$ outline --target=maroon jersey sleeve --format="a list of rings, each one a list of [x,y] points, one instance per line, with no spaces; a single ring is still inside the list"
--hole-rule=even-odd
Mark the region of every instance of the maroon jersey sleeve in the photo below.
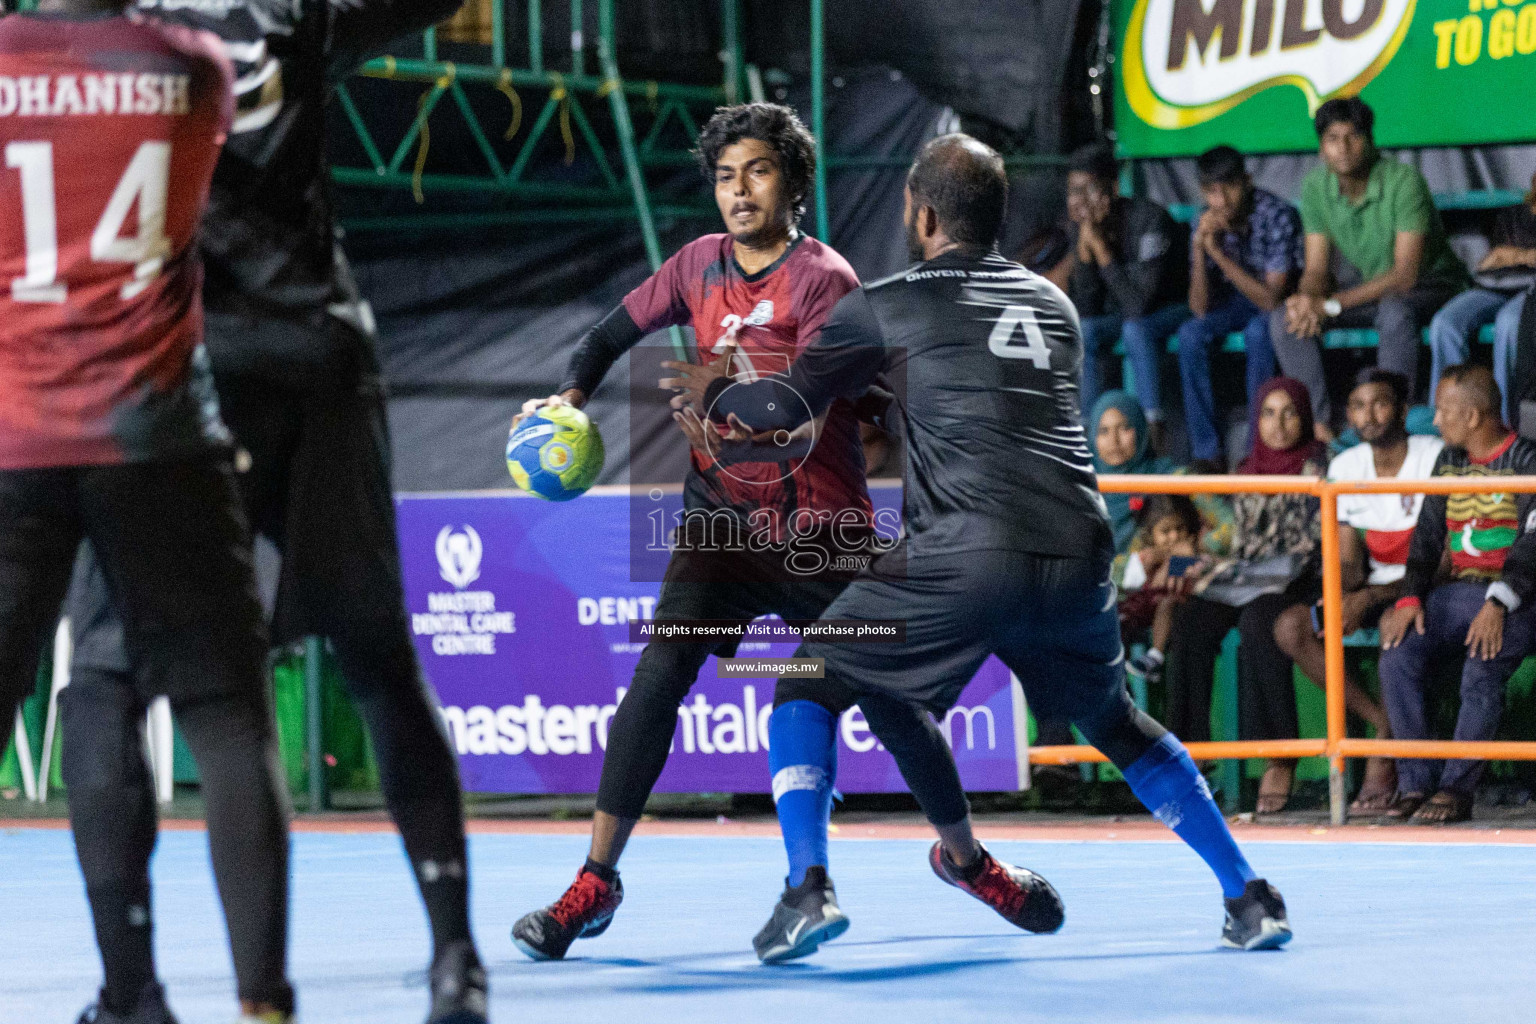
[[[702,266],[719,247],[719,235],[706,235],[686,245],[666,261],[657,271],[625,297],[622,303],[643,335],[668,327],[686,325],[690,322],[690,293],[698,288]]]
[[[811,256],[810,266],[797,273],[796,280],[804,285],[797,299],[797,348],[802,352],[820,332],[832,310],[841,299],[859,286],[857,275],[845,259],[829,246],[818,244]]]

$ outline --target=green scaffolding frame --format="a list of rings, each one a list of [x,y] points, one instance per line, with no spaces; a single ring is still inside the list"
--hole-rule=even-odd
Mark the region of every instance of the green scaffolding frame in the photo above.
[[[638,221],[652,266],[660,266],[660,251],[654,223],[659,219],[714,219],[714,205],[704,202],[657,203],[649,191],[645,171],[689,165],[700,122],[715,106],[745,99],[748,73],[742,50],[740,0],[721,0],[721,85],[709,86],[623,79],[618,69],[614,0],[599,0],[598,74],[588,74],[581,31],[582,0],[571,0],[571,46],[569,67],[559,71],[544,65],[545,26],[541,0],[492,0],[488,65],[439,60],[436,29],[424,32],[421,58],[380,57],[361,68],[359,76],[427,86],[417,99],[418,113],[387,157],[343,83],[335,99],[367,159],[367,166],[335,166],[331,172],[338,183],[354,187],[412,189],[420,202],[429,193],[477,193],[497,197],[499,209],[470,213],[421,213],[407,216],[353,217],[344,222],[350,230],[453,229],[502,224],[597,223],[631,219]],[[819,155],[814,183],[815,235],[824,240],[829,236],[828,174],[838,170],[861,171],[907,167],[911,156],[867,157],[825,152],[825,0],[810,0],[811,125]],[[424,145],[430,119],[444,97],[451,97],[486,165],[483,174],[425,174]],[[465,87],[498,89],[513,102],[513,125],[503,136],[513,138],[521,120],[520,87],[543,97],[543,102],[509,164],[496,154],[491,129],[479,121]],[[579,144],[591,157],[596,179],[586,183],[532,180],[527,173],[532,155],[558,122],[570,163]],[[525,16],[529,47],[525,67],[510,67],[507,57],[507,13],[514,8]],[[606,151],[582,102],[606,99],[617,143],[616,160]],[[1052,164],[1061,158],[1025,154],[1007,158],[1012,166]],[[634,128],[637,114],[649,123],[643,137]],[[414,167],[405,167],[413,148],[418,153]]]
[[[347,219],[349,230],[390,230],[407,227],[449,228],[515,223],[580,223],[632,219],[638,221],[650,263],[659,267],[662,255],[655,226],[656,218],[715,217],[711,203],[654,204],[645,176],[646,169],[684,166],[693,160],[686,147],[697,143],[699,113],[741,96],[745,71],[741,57],[739,0],[722,0],[724,77],[720,86],[624,80],[618,71],[614,0],[598,0],[597,74],[589,74],[581,32],[582,0],[571,0],[571,61],[564,71],[545,66],[543,47],[545,27],[541,0],[492,0],[489,64],[473,64],[439,60],[435,28],[424,32],[421,58],[380,57],[365,64],[359,76],[427,85],[418,98],[416,116],[388,155],[356,106],[345,82],[337,88],[336,101],[367,159],[367,166],[336,166],[331,170],[337,183],[356,187],[413,188],[419,200],[434,192],[475,192],[497,197],[511,207],[483,212]],[[484,161],[483,173],[451,175],[423,173],[424,145],[431,116],[448,96]],[[509,140],[517,131],[523,103],[516,89],[530,90],[543,101],[509,163],[499,156],[466,91],[467,87],[498,89],[511,101],[513,126],[503,134]],[[590,156],[596,174],[591,182],[535,180],[528,174],[531,157],[558,125],[569,164],[579,146]],[[526,18],[529,50],[525,67],[508,66],[506,19],[510,6],[520,6]],[[616,159],[610,157],[583,103],[606,100],[617,147]],[[638,115],[649,120],[645,136],[638,136],[633,119]],[[418,156],[413,169],[405,165],[414,148]]]

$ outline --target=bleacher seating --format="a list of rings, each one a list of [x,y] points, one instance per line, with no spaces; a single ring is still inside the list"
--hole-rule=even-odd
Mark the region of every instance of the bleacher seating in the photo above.
[[[1524,193],[1511,190],[1476,190],[1459,193],[1435,194],[1434,201],[1439,210],[1472,210],[1495,209],[1524,201]],[[1324,350],[1376,348],[1378,341],[1376,331],[1368,329],[1342,329],[1325,332],[1322,342]],[[1192,222],[1201,208],[1194,204],[1173,204],[1167,208],[1175,221],[1186,224]],[[1228,353],[1240,353],[1246,351],[1242,333],[1232,333],[1226,338],[1220,351]],[[1483,344],[1493,344],[1493,324],[1483,326],[1477,339]],[[1169,338],[1168,353],[1177,353],[1177,337]],[[1117,343],[1114,354],[1123,355],[1123,347]],[[1428,339],[1426,329],[1424,336],[1426,344]]]

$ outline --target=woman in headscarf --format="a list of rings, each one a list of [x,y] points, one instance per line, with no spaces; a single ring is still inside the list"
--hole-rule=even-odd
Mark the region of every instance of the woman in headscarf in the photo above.
[[[1169,459],[1151,454],[1148,420],[1135,397],[1121,389],[1103,393],[1092,409],[1086,427],[1093,454],[1094,469],[1098,475],[1146,475],[1190,472]],[[1103,497],[1109,513],[1117,551],[1116,572],[1123,570],[1126,555],[1135,551],[1138,545],[1138,516],[1145,497],[1137,494],[1105,493]],[[1230,509],[1225,500],[1216,495],[1195,495],[1194,500],[1203,520],[1201,551],[1220,557],[1225,555],[1230,544],[1232,525]]]
[[[1097,474],[1137,475],[1166,474],[1176,471],[1172,460],[1151,454],[1149,425],[1143,409],[1135,397],[1122,390],[1112,390],[1102,394],[1092,408],[1088,428],[1094,454],[1094,467]],[[1125,554],[1137,531],[1136,506],[1140,497],[1122,493],[1105,493],[1103,497],[1109,512],[1117,553]]]
[[[1208,740],[1212,682],[1215,662],[1227,632],[1236,625],[1242,638],[1239,659],[1241,732],[1245,739],[1293,738],[1298,730],[1291,661],[1274,641],[1274,622],[1281,612],[1294,604],[1315,602],[1320,595],[1320,524],[1318,499],[1307,494],[1235,494],[1232,501],[1235,526],[1230,563],[1219,567],[1195,587],[1197,595],[1176,611],[1167,660],[1167,725],[1180,737]],[[1242,475],[1322,476],[1327,466],[1327,449],[1314,436],[1310,398],[1304,385],[1291,378],[1274,378],[1260,390],[1250,431],[1250,451],[1237,470]],[[1294,777],[1295,761],[1271,761],[1261,783],[1258,811],[1271,814],[1285,808]]]

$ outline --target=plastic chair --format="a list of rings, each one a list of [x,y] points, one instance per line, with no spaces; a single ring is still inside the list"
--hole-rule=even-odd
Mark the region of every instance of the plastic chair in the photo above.
[[[36,780],[30,747],[30,743],[23,715],[18,706],[15,717],[13,733],[14,743],[23,790],[24,797],[29,800],[37,801]]]

